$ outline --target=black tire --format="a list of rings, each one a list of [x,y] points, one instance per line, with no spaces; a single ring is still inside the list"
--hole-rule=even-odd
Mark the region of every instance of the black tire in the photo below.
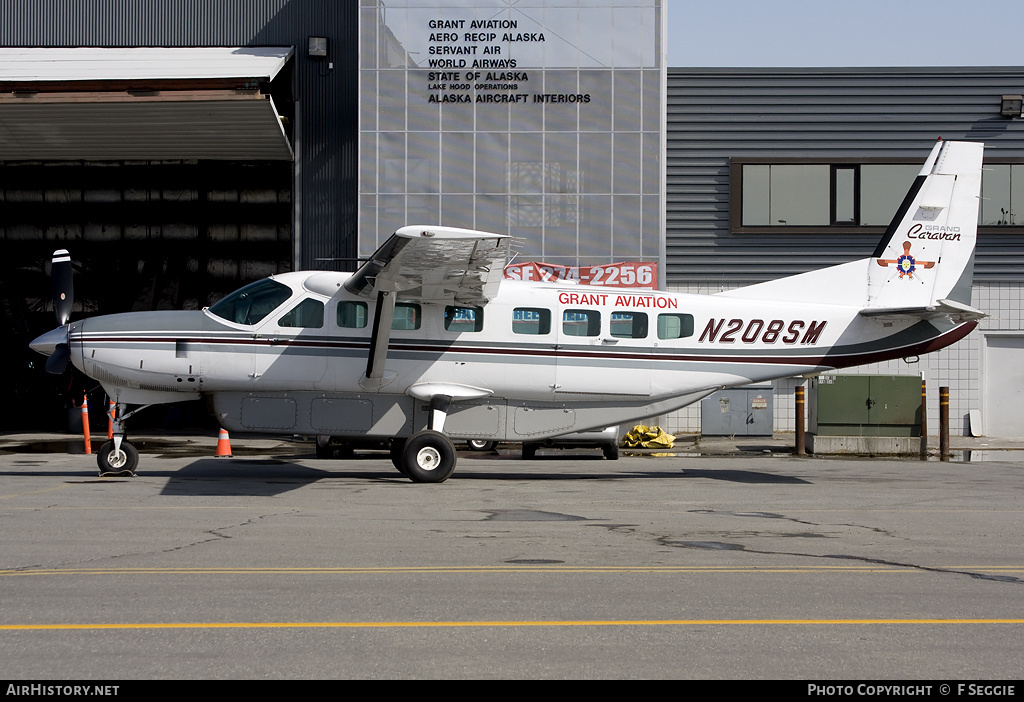
[[[406,440],[396,438],[391,440],[390,449],[390,457],[393,464],[398,471],[404,475],[406,474],[402,462],[402,458]]]
[[[414,482],[423,483],[440,483],[446,480],[454,471],[456,464],[456,452],[453,442],[442,433],[432,430],[424,430],[415,434],[406,441],[402,453],[402,472]]]
[[[607,460],[618,460],[619,456],[619,448],[617,444],[610,443],[602,445],[602,449],[604,456]]]
[[[317,435],[315,439],[316,453],[316,457],[319,459],[329,459],[333,458],[335,449],[331,442],[331,437],[327,435]]]
[[[473,451],[483,452],[492,450],[496,447],[497,443],[496,441],[479,440],[468,440],[467,443],[469,449]]]
[[[122,440],[119,453],[114,453],[114,440],[108,440],[101,447],[97,455],[97,459],[100,475],[119,474],[134,474],[138,464],[139,456],[137,449],[129,442]]]
[[[538,447],[537,444],[532,444],[524,443],[522,449],[522,460],[531,460],[535,458]]]

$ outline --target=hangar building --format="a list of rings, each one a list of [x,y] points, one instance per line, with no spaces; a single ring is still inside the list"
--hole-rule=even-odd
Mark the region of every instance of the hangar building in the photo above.
[[[713,292],[868,256],[935,138],[985,140],[987,168],[973,303],[993,315],[969,338],[914,365],[892,362],[864,372],[923,373],[930,386],[951,385],[956,432],[974,409],[991,435],[1024,436],[1024,415],[1016,410],[1024,337],[1019,316],[1022,248],[1017,213],[1024,190],[1024,145],[1020,115],[1001,112],[1002,96],[1021,94],[1024,68],[807,69],[667,69],[664,0],[390,1],[266,0],[0,0],[0,309],[13,337],[0,362],[12,369],[20,422],[45,425],[54,390],[26,342],[49,327],[47,267],[54,248],[69,247],[78,266],[76,288],[81,314],[202,307],[254,278],[295,268],[351,270],[397,227],[424,220],[515,235],[520,259],[593,266],[622,260],[657,262],[661,284],[678,291]],[[792,379],[776,383],[776,430],[792,429]],[[664,418],[670,432],[700,430],[699,406]]]

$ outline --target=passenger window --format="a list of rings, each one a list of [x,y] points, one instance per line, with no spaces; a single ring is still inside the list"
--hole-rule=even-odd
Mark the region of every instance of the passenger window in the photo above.
[[[304,328],[322,328],[324,319],[324,303],[308,297],[279,319],[278,324],[281,327]]]
[[[612,337],[640,339],[647,337],[648,329],[648,314],[635,312],[616,311],[612,313],[610,320],[610,332]]]
[[[420,305],[413,303],[402,303],[400,302],[395,304],[394,316],[392,322],[392,330],[418,330],[421,325],[422,314]]]
[[[674,339],[692,336],[694,332],[694,319],[693,315],[687,314],[660,314],[658,317],[658,339]]]
[[[600,333],[600,312],[592,310],[565,310],[563,314],[563,325],[562,330],[564,335],[569,336],[578,336],[582,337],[591,336],[598,336]]]
[[[514,334],[543,335],[549,334],[551,329],[551,314],[550,310],[539,308],[515,308],[513,313],[512,330]]]
[[[337,325],[342,328],[365,328],[367,325],[367,304],[362,302],[348,301],[342,301],[338,303],[337,312]]]
[[[478,332],[482,331],[483,323],[483,309],[478,307],[469,307],[445,306],[444,326],[446,330],[454,332]]]

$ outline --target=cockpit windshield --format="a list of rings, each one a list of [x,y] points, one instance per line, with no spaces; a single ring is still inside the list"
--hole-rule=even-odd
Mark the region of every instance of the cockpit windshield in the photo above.
[[[208,309],[212,314],[234,323],[249,325],[258,323],[290,297],[292,292],[288,286],[270,279],[262,279],[233,292],[213,305]]]

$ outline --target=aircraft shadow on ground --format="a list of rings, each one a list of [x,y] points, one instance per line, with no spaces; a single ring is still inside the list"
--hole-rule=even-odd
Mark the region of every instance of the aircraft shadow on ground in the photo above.
[[[358,454],[346,460],[323,460],[322,467],[312,467],[301,462],[311,458],[307,455],[268,457],[198,458],[177,469],[160,469],[159,461],[147,460],[139,470],[139,477],[167,478],[160,494],[170,496],[272,496],[282,494],[322,481],[361,481],[383,483],[413,484],[388,464],[380,465],[386,454]],[[472,455],[460,455],[459,466],[450,481],[580,481],[700,479],[753,484],[810,484],[807,480],[792,476],[731,468],[699,469],[669,465],[667,460],[658,470],[624,470],[621,463],[606,460],[601,456],[541,456],[529,461],[509,456]],[[132,481],[132,477],[100,477],[90,465],[72,470],[64,469],[43,472],[50,476],[67,480],[110,483]],[[0,472],[0,476],[39,477],[42,460],[29,460],[23,468],[16,466]],[[543,464],[571,460],[575,466],[585,465],[593,470],[546,468]]]

